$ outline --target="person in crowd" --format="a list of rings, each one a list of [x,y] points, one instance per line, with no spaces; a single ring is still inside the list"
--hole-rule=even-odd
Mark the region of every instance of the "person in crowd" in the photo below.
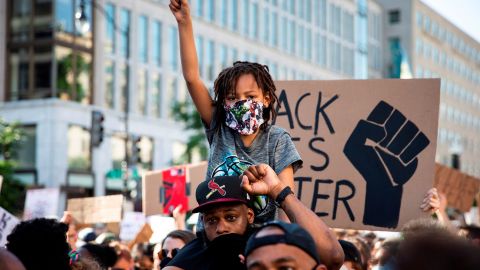
[[[237,61],[232,66],[221,71],[214,83],[214,98],[212,98],[205,84],[201,79],[194,39],[193,28],[188,0],[171,0],[169,6],[177,22],[179,33],[181,62],[183,74],[190,94],[197,110],[205,126],[210,149],[206,179],[210,179],[216,176],[240,176],[247,167],[253,164],[265,163],[274,169],[282,183],[294,189],[293,174],[302,165],[302,161],[289,134],[283,129],[270,123],[276,116],[275,106],[278,99],[275,92],[276,88],[267,66],[258,63]],[[275,219],[277,213],[280,219],[287,220],[287,216],[282,211],[278,212],[276,205],[265,196],[259,196],[256,203],[252,206],[255,213],[255,223],[260,224],[266,221]],[[203,230],[200,221],[197,225],[197,231]]]
[[[444,225],[436,225],[432,222],[420,221],[422,222],[415,222],[415,226],[411,225],[402,233],[403,239],[398,247],[396,254],[396,270],[443,270],[456,269],[469,270],[480,269],[480,248],[463,238],[458,236],[450,230]]]
[[[255,214],[251,206],[250,196],[257,195],[266,195],[280,207],[284,210],[290,220],[298,224],[315,237],[314,242],[317,247],[322,264],[326,265],[329,269],[339,269],[343,262],[343,252],[334,234],[317,215],[301,203],[293,193],[289,186],[283,183],[272,168],[265,164],[249,166],[241,178],[234,176],[226,176],[216,177],[201,183],[196,190],[196,196],[199,206],[192,211],[203,213],[204,232],[201,236],[183,248],[173,259],[165,269],[169,270],[176,269],[225,269],[225,265],[229,265],[229,269],[245,269],[245,265],[240,262],[239,257],[243,252],[248,237],[252,232],[252,226]]]
[[[372,255],[370,262],[370,268],[373,270],[394,270],[396,263],[396,257],[401,240],[400,238],[392,238],[384,241],[379,245],[379,248],[373,250]]]
[[[113,241],[108,245],[114,249],[117,255],[117,259],[115,263],[112,268],[116,270],[134,270],[134,260],[130,252],[130,251],[126,245],[124,245],[117,241]]]
[[[316,270],[328,268],[322,262],[315,241],[309,233],[297,224],[291,223],[291,224],[279,221],[273,221],[265,224],[255,233],[248,240],[245,251],[245,260],[247,269],[252,270],[258,270],[273,269],[277,270],[288,269],[312,269]]]
[[[362,265],[360,269],[365,270],[369,269],[368,268],[368,262],[370,261],[371,255],[371,250],[367,242],[362,236],[359,235],[355,237],[348,237],[343,240],[345,240],[355,245],[356,249],[360,252]],[[344,255],[347,256],[347,254]],[[348,258],[344,259],[347,260],[347,259]]]
[[[79,248],[78,253],[81,258],[87,258],[96,261],[100,265],[101,269],[108,269],[114,266],[117,261],[117,255],[115,249],[112,247],[104,245],[100,245],[93,243],[88,243]]]
[[[22,262],[26,269],[31,270],[57,269],[58,270],[70,269],[70,259],[68,255],[70,250],[69,244],[67,243],[66,234],[69,227],[65,224],[53,219],[39,218],[26,221],[23,221],[16,226],[8,237],[6,247],[12,253]]]
[[[62,217],[60,221],[68,226],[67,237],[67,242],[68,242],[71,249],[76,249],[76,245],[78,238],[78,233],[76,229],[76,225],[74,221],[74,219],[72,215],[69,211],[64,211],[63,217]]]
[[[153,267],[154,262],[153,251],[154,246],[153,244],[145,243],[138,243],[133,246],[132,251],[133,252],[131,252],[134,259],[135,266],[135,270],[151,270]]]
[[[178,252],[182,248],[196,238],[195,234],[189,231],[183,230],[174,230],[165,237],[161,243],[157,244],[154,250],[154,257],[156,261],[154,265],[161,269],[165,267]]]
[[[341,246],[345,255],[345,257],[343,265],[346,269],[351,270],[362,270],[363,268],[363,264],[361,255],[359,251],[356,246],[352,243],[348,241],[344,240],[339,240]]]
[[[11,270],[25,270],[25,268],[19,259],[14,255],[10,252],[4,248],[0,248],[0,269]]]
[[[460,229],[460,230],[459,234],[466,237],[468,239],[475,245],[479,246],[480,248],[480,227],[479,227],[475,225],[468,225],[466,226],[462,226]]]

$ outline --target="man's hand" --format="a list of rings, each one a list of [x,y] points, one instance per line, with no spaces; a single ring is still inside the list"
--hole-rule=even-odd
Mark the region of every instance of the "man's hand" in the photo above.
[[[251,165],[247,170],[245,170],[242,176],[242,182],[241,184],[243,189],[252,195],[268,195],[271,199],[275,199],[278,194],[287,186],[282,183],[276,174],[271,167],[265,164]]]
[[[177,21],[178,24],[181,24],[185,22],[189,19],[190,19],[190,10],[189,5],[187,0],[170,0],[170,2],[169,7],[174,16]]]

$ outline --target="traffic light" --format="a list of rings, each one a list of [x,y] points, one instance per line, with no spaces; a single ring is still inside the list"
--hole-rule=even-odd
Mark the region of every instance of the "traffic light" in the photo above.
[[[131,159],[131,164],[134,165],[140,163],[141,163],[141,146],[140,148],[141,137],[139,136],[132,136],[132,143]]]
[[[105,119],[103,113],[100,111],[92,111],[91,133],[91,143],[92,147],[97,147],[103,142],[104,134],[104,121]]]

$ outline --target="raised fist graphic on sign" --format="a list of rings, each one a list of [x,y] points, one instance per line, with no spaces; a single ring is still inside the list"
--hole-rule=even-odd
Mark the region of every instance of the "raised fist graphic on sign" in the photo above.
[[[366,181],[366,194],[363,221],[364,225],[372,225],[380,227],[393,228],[397,227],[400,213],[403,186],[413,175],[417,168],[418,162],[417,155],[427,147],[430,142],[423,132],[421,132],[415,124],[407,119],[402,113],[383,101],[380,101],[370,114],[366,120],[360,120],[347,141],[343,151],[349,160]]]

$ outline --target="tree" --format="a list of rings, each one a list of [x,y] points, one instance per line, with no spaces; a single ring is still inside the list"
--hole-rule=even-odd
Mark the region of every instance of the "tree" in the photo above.
[[[178,164],[191,163],[192,161],[193,153],[198,152],[202,160],[206,159],[208,154],[208,150],[206,138],[202,121],[198,113],[194,108],[192,101],[189,98],[188,101],[182,102],[177,102],[173,104],[172,111],[172,115],[175,120],[180,122],[184,124],[184,129],[190,133],[186,146],[186,148],[184,152],[179,160],[174,160],[173,163]]]
[[[23,207],[25,192],[25,186],[14,178],[14,171],[15,163],[13,159],[24,136],[22,131],[18,124],[19,123],[8,123],[0,118],[0,174],[3,178],[2,188],[0,192],[0,206],[14,214],[23,211]]]

